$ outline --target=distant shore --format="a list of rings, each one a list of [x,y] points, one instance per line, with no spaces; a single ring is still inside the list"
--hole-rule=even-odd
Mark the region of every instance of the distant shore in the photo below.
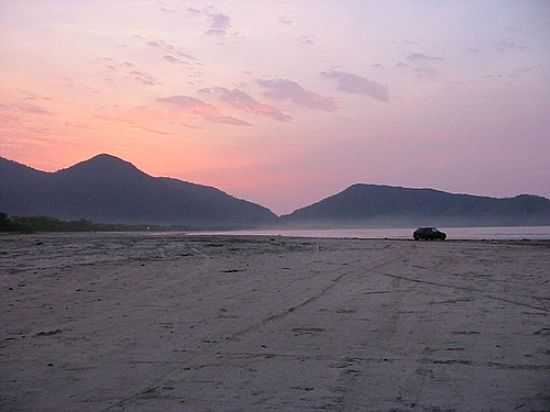
[[[281,226],[274,226],[255,228],[236,228],[232,227],[204,228],[188,226],[170,226],[139,224],[119,224],[97,223],[84,219],[68,221],[47,217],[10,217],[0,213],[0,236],[7,233],[72,233],[76,232],[89,233],[103,232],[126,233],[181,233],[207,235],[219,234],[228,235],[246,235],[289,236],[329,238],[372,238],[407,239],[411,237],[415,227],[346,227],[308,228]],[[470,227],[453,226],[441,228],[448,233],[448,239],[463,239],[516,240],[520,239],[531,240],[539,240],[550,239],[550,226],[480,226]]]

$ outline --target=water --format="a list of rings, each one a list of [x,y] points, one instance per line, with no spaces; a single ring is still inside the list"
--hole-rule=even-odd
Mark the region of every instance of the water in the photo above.
[[[195,234],[255,235],[309,237],[330,238],[380,238],[403,239],[411,239],[414,228],[347,228],[345,229],[268,229],[228,231],[204,232],[188,233]],[[535,240],[550,239],[550,226],[533,226],[529,227],[456,227],[450,228],[440,227],[439,229],[447,234],[447,239],[459,239],[463,240],[474,239],[503,240],[511,240],[526,239]]]

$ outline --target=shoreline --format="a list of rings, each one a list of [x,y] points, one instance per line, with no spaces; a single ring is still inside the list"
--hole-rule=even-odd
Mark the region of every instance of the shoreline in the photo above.
[[[30,233],[0,232],[0,239],[13,239],[15,240],[28,238],[51,237],[99,237],[103,236],[108,237],[149,237],[153,238],[162,237],[176,237],[185,236],[189,238],[198,237],[221,237],[254,238],[278,238],[301,239],[336,240],[398,241],[427,242],[431,242],[435,243],[442,242],[452,243],[457,242],[469,242],[524,243],[533,244],[538,243],[545,244],[550,243],[550,237],[520,237],[498,238],[490,237],[448,238],[444,241],[436,240],[424,240],[416,241],[412,238],[412,234],[408,236],[369,237],[353,235],[345,236],[320,236],[313,234],[298,234],[294,235],[271,233],[248,233],[248,231],[241,231],[244,233],[237,233],[234,231],[229,231],[225,232],[221,231],[210,232],[166,231],[152,232],[142,231],[98,231],[66,232],[61,231],[57,232],[36,232]]]

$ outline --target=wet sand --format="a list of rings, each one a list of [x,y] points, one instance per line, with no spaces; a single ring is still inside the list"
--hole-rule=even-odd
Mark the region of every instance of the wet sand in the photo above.
[[[76,235],[0,236],[0,411],[9,411],[387,411],[550,411],[550,242],[417,242],[411,241],[167,235],[80,234]]]

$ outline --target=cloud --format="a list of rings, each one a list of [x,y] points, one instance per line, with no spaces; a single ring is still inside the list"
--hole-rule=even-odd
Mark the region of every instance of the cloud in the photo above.
[[[282,24],[287,25],[291,25],[293,24],[293,20],[285,16],[281,16],[280,18],[279,16],[279,22]]]
[[[389,97],[388,90],[386,86],[370,80],[361,76],[351,73],[333,70],[328,72],[322,72],[321,75],[326,78],[336,80],[338,88],[345,93],[363,95],[368,96],[376,100],[384,102],[389,101]]]
[[[157,99],[158,102],[168,104],[177,109],[200,117],[209,122],[239,126],[251,126],[251,124],[245,121],[232,117],[221,114],[218,109],[214,106],[194,97],[180,95],[171,96]]]
[[[198,9],[190,7],[189,7],[186,9],[188,13],[194,16],[197,16],[201,14],[201,11]]]
[[[210,24],[209,29],[204,34],[211,35],[216,35],[223,36],[227,34],[227,32],[231,27],[231,22],[230,17],[222,13],[217,13],[207,12],[207,16],[208,16],[210,20]]]
[[[209,22],[209,28],[203,33],[207,35],[220,36],[225,36],[228,32],[231,27],[231,19],[228,15],[218,12],[211,6],[210,6],[202,10],[196,8],[190,7],[186,9],[188,14],[194,17],[204,16],[208,18]]]
[[[40,106],[33,104],[23,103],[25,104],[21,104],[17,105],[17,107],[20,111],[32,114],[45,115],[51,115],[53,114],[49,111],[45,109]]]
[[[436,62],[443,61],[444,59],[440,57],[426,55],[422,53],[412,53],[407,56],[407,59],[412,62],[423,63]]]
[[[247,122],[233,117],[227,116],[215,116],[211,118],[206,119],[213,122],[238,126],[244,126],[248,127],[252,126],[251,124]]]
[[[523,51],[527,50],[527,47],[509,39],[504,39],[496,43],[496,50],[500,52],[515,51]]]
[[[159,42],[155,41],[148,41],[146,44],[151,47],[160,48],[162,48],[161,44]]]
[[[522,74],[534,71],[535,70],[539,67],[542,67],[540,66],[523,66],[525,67],[521,67],[513,71],[512,73],[518,74]]]
[[[156,129],[135,125],[131,126],[131,127],[150,133],[160,135],[171,135],[172,133],[167,132]]]
[[[217,112],[217,110],[214,106],[204,102],[201,100],[193,97],[180,95],[171,96],[157,99],[159,102],[166,103],[173,105],[183,110],[197,114],[204,115],[202,114]]]
[[[333,98],[322,96],[316,93],[307,90],[297,83],[293,81],[285,79],[272,79],[270,80],[258,79],[257,83],[265,89],[264,96],[274,100],[286,101],[290,101],[294,103],[308,108],[314,110],[318,110],[331,112],[336,110],[337,108]]]
[[[437,78],[438,74],[438,73],[435,69],[428,67],[418,67],[413,70],[417,77],[422,79],[433,80]]]
[[[246,93],[238,89],[234,89],[230,90],[222,87],[200,89],[199,92],[206,95],[213,95],[218,97],[220,101],[237,110],[243,111],[257,115],[268,117],[278,121],[287,121],[292,120],[292,117],[282,112],[275,107],[270,105],[261,103]]]
[[[168,132],[143,126],[139,124],[132,120],[112,116],[108,115],[96,114],[95,117],[96,118],[104,121],[116,123],[121,123],[126,125],[132,128],[144,131],[150,133],[160,135],[172,135],[173,133]],[[82,128],[80,126],[75,126],[76,127]]]
[[[28,101],[50,101],[54,100],[51,97],[47,96],[37,95],[29,91],[21,89],[17,90],[22,96],[23,100]]]
[[[508,78],[512,79],[516,79],[521,77],[529,73],[531,73],[538,70],[540,66],[522,66],[524,67],[520,67],[513,70],[508,74]]]
[[[145,85],[151,86],[158,85],[159,83],[153,76],[145,72],[144,72],[137,70],[133,70],[129,73],[132,78],[141,83]]]
[[[165,55],[164,54],[163,59],[171,63],[177,64],[181,64],[188,65],[189,63],[178,58],[174,56],[170,55]]]
[[[194,61],[197,59],[195,57],[187,53],[170,43],[160,40],[151,40],[146,42],[147,45],[153,48],[156,48],[171,56],[176,55],[183,58]]]
[[[304,35],[300,37],[299,40],[300,43],[305,45],[312,46],[314,45],[314,41],[310,36]]]
[[[490,79],[498,79],[506,77],[502,74],[488,74],[490,75],[486,75],[482,76],[483,78]]]
[[[428,55],[420,53],[413,53],[406,56],[410,63],[416,64],[416,66],[411,67],[412,71],[416,76],[417,78],[425,80],[435,80],[439,75],[438,71],[431,67],[431,63],[435,63],[440,62],[445,60],[441,57]],[[398,67],[406,68],[404,67],[406,66],[398,64]]]
[[[108,71],[107,75],[103,78],[106,82],[113,83],[120,79],[131,79],[147,86],[155,86],[161,84],[154,76],[149,73],[140,70],[135,64],[128,61],[118,62],[110,58],[101,60],[110,62],[104,66],[104,69]]]
[[[25,103],[18,103],[16,104],[0,104],[0,111],[8,111],[13,112],[13,111],[26,113],[40,115],[44,115],[48,116],[52,115],[52,113],[40,106],[35,104]]]
[[[198,60],[195,57],[187,53],[180,51],[176,51],[176,54],[180,57],[186,58],[193,61]],[[200,63],[196,63],[196,64],[201,65]]]

